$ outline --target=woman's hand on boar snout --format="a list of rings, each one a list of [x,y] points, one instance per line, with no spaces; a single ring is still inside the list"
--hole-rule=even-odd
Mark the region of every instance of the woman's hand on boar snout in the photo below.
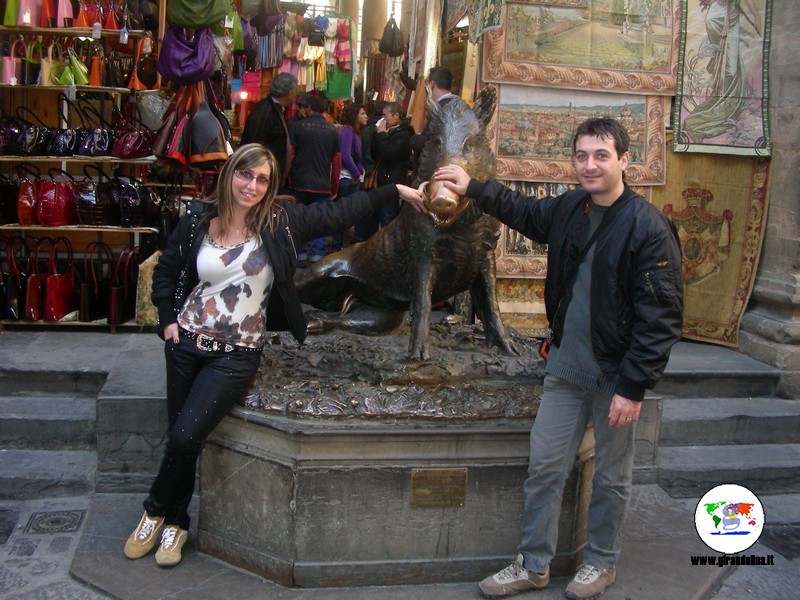
[[[400,197],[404,201],[409,204],[418,212],[423,213],[427,213],[424,203],[423,191],[428,182],[425,182],[417,189],[401,184],[396,184]]]

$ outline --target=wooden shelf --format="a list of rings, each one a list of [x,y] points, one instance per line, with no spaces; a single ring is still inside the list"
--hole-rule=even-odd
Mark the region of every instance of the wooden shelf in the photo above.
[[[157,156],[153,156],[137,159],[123,159],[114,157],[104,156],[99,157],[83,156],[4,156],[0,157],[0,162],[30,162],[34,163],[43,162],[91,163],[112,164],[136,164],[143,165],[152,164],[158,161]]]
[[[139,94],[149,94],[162,92],[160,89],[146,90],[139,90],[135,91],[127,88],[85,85],[75,85],[76,92],[85,92],[89,93],[96,92],[126,94],[136,93]],[[51,86],[29,85],[22,85],[0,84],[0,89],[39,90],[52,90],[62,92],[67,92],[74,86]]]
[[[154,234],[158,233],[158,229],[151,227],[142,227],[126,228],[119,226],[99,226],[77,225],[69,225],[54,227],[35,225],[5,224],[0,226],[0,231],[5,230],[15,230],[38,231],[46,232],[57,231],[86,232],[104,232],[127,233],[147,233]]]
[[[38,27],[0,26],[0,34],[9,33],[27,35],[25,34],[60,36],[92,37],[92,28],[73,27],[71,28],[60,28]],[[101,35],[104,38],[119,37],[119,30],[102,30]],[[128,36],[132,38],[142,37],[149,32],[142,30],[128,30]]]

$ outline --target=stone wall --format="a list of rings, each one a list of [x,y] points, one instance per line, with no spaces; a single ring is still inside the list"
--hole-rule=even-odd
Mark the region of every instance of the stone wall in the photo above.
[[[794,56],[800,45],[800,4],[795,2],[773,2],[771,50],[769,60],[770,125],[773,144],[769,209],[765,238],[753,293],[742,323],[740,337],[740,351],[783,370],[778,393],[786,398],[800,398],[800,233],[798,229],[800,222],[800,179],[797,175],[800,169],[800,76]]]

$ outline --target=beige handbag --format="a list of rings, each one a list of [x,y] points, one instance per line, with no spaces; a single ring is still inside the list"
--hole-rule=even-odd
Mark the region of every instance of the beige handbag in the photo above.
[[[52,70],[54,65],[64,63],[63,54],[63,50],[61,46],[58,42],[53,42],[47,47],[47,51],[42,54],[41,61],[41,65],[38,86],[52,86],[56,85],[52,80]]]

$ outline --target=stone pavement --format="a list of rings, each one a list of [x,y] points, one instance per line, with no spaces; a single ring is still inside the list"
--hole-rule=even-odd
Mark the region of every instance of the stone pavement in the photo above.
[[[457,600],[479,598],[475,582],[410,586],[310,589],[285,588],[197,552],[191,540],[185,548],[183,564],[173,569],[158,569],[152,555],[131,562],[121,554],[125,539],[141,514],[141,494],[96,494],[91,496],[14,502],[0,501],[0,600],[97,600],[108,597],[129,600],[250,600],[254,598],[281,600]],[[775,566],[736,567],[692,566],[690,556],[714,554],[701,543],[692,526],[695,501],[670,499],[657,485],[637,485],[623,532],[623,552],[619,562],[617,583],[602,596],[608,600],[703,600],[780,600],[795,597],[800,584],[800,526],[780,526],[772,520],[759,542],[745,554],[774,555]],[[763,498],[766,514],[786,523],[800,523],[800,495]],[[548,589],[527,594],[520,597],[541,600],[562,598],[568,578],[554,579]]]
[[[197,552],[191,539],[185,548],[185,561],[175,569],[159,569],[150,555],[138,561],[129,561],[121,554],[124,541],[140,517],[142,494],[90,493],[82,496],[18,501],[0,500],[0,600],[94,600],[105,598],[140,600],[170,599],[187,600],[231,600],[260,598],[280,600],[409,599],[455,600],[479,598],[475,582],[410,586],[312,589],[285,588]],[[725,567],[691,565],[692,555],[712,555],[694,531],[693,516],[697,499],[674,500],[656,485],[636,485],[623,533],[623,550],[618,567],[618,580],[602,598],[610,600],[737,600],[752,599],[767,600],[797,597],[800,581],[800,495],[762,496],[768,525],[759,542],[744,554],[773,555],[775,566]],[[67,332],[5,333],[0,334],[0,361],[7,367],[41,371],[44,378],[58,370],[108,371],[119,354],[141,345],[145,354],[150,345],[148,336],[79,333],[80,340]],[[567,578],[554,579],[548,589],[520,596],[538,600],[561,599]],[[696,345],[675,354],[675,361],[711,364],[717,358],[702,357],[703,349]],[[161,364],[151,373],[135,368],[128,374],[148,384],[159,385]],[[61,352],[53,353],[53,347],[74,347],[74,352]],[[509,527],[515,527],[519,515],[509,515]]]

